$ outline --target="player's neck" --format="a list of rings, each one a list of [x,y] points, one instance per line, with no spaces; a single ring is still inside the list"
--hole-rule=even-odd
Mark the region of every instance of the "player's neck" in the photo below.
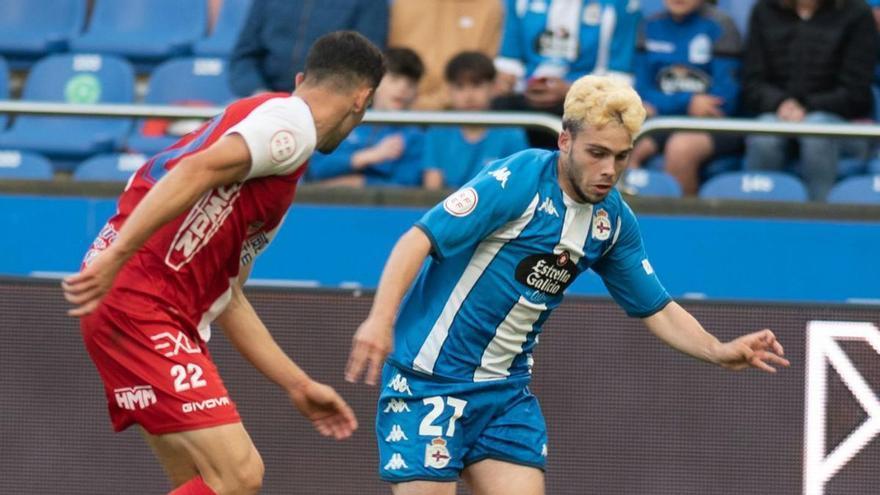
[[[292,95],[302,99],[309,108],[315,124],[317,142],[320,143],[327,134],[338,126],[342,117],[348,113],[351,107],[351,98],[344,96],[318,88],[308,88],[302,87],[296,89]]]

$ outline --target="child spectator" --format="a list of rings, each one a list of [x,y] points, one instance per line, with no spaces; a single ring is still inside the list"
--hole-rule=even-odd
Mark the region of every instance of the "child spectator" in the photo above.
[[[415,126],[361,125],[354,130],[331,155],[313,155],[306,178],[311,181],[320,181],[325,184],[357,187],[366,186],[402,186],[419,187],[422,181],[421,163],[424,133],[420,128]],[[408,48],[391,48],[386,51],[387,71],[374,95],[372,109],[382,111],[398,111],[410,109],[417,96],[418,82],[424,73],[423,65],[417,54]]]
[[[476,126],[453,127],[438,126],[428,129],[425,139],[424,168],[424,184],[427,189],[456,188],[464,184],[489,162],[525,149],[527,145],[525,134],[520,128],[488,128]],[[460,53],[450,60],[445,69],[445,77],[452,109],[462,111],[484,111],[489,109],[496,73],[493,61],[483,53],[471,51]]]
[[[665,0],[666,10],[645,21],[640,29],[636,59],[636,89],[642,97],[649,116],[725,117],[736,112],[739,88],[737,73],[740,64],[741,38],[731,18],[703,0]],[[639,140],[633,153],[631,166],[638,167],[656,153],[664,153],[666,170],[679,181],[685,194],[695,195],[699,186],[699,168],[714,157],[742,153],[742,138],[736,135],[687,132],[677,132],[669,134],[653,134]]]

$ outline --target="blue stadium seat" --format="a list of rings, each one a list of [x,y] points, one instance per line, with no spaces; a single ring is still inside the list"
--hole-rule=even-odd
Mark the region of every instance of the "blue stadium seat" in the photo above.
[[[123,182],[128,180],[134,171],[136,171],[149,158],[141,154],[101,154],[88,159],[78,166],[74,172],[73,179],[77,181],[112,181]]]
[[[200,40],[193,45],[193,52],[196,56],[205,57],[217,57],[228,58],[232,52],[240,32],[246,20],[252,0],[224,0],[212,33],[206,38]]]
[[[222,106],[235,98],[228,85],[226,61],[218,58],[187,58],[168,61],[156,68],[150,79],[145,102],[149,104],[167,105],[172,104],[183,104],[209,106]],[[148,136],[144,134],[144,122],[139,122],[136,126],[136,130],[128,140],[127,148],[141,153],[154,154],[177,141],[181,135]]]
[[[638,195],[645,196],[682,197],[682,190],[677,180],[665,172],[645,169],[629,169],[624,176],[623,181],[623,185],[633,193]]]
[[[839,183],[830,191],[826,201],[830,203],[869,204],[880,204],[880,174],[875,175],[867,175],[852,177],[844,180]]]
[[[130,64],[122,59],[110,56],[65,54],[50,56],[36,63],[30,73],[24,87],[23,100],[77,103],[132,103],[134,94],[134,73]],[[41,153],[58,162],[79,161],[94,154],[111,151],[120,147],[131,126],[130,120],[113,118],[21,116],[17,118],[9,130],[0,135],[0,147],[26,150]]]
[[[18,151],[14,150],[0,150],[0,179],[41,180],[53,180],[53,167],[50,161],[38,154]]]
[[[207,6],[205,0],[95,0],[91,21],[87,32],[71,41],[71,50],[78,52],[113,54],[124,56],[136,63],[139,70],[144,70],[167,58],[189,54],[193,43],[205,35],[207,24]]]
[[[37,59],[50,53],[67,51],[70,39],[79,34],[85,22],[86,12],[86,0],[1,0],[0,5],[0,53],[7,57],[14,68],[24,68]]]
[[[735,199],[740,200],[775,201],[803,202],[807,201],[808,195],[805,187],[799,179],[791,175],[779,172],[763,172],[759,173],[741,172],[729,172],[717,176],[709,180],[701,188],[698,195],[702,198]]]
[[[0,100],[5,100],[9,99],[9,71],[5,59],[0,56]],[[3,114],[0,114],[0,131],[5,130],[7,123],[7,116]]]
[[[718,0],[717,4],[719,9],[730,15],[737,27],[741,36],[745,39],[748,31],[748,24],[752,8],[756,0]]]

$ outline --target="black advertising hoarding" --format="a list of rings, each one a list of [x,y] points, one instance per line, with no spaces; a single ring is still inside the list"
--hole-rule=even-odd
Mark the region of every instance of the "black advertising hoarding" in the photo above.
[[[539,396],[549,429],[547,494],[869,494],[880,493],[880,406],[877,399],[880,388],[880,309],[866,307],[777,305],[740,303],[689,303],[684,305],[711,331],[725,340],[766,326],[775,330],[793,366],[775,375],[752,372],[729,372],[688,359],[660,344],[638,320],[629,319],[609,300],[570,298],[548,321],[536,353],[533,391]],[[8,279],[0,284],[0,439],[0,493],[34,494],[165,493],[170,486],[134,427],[122,434],[111,433],[102,387],[79,339],[78,324],[64,314],[67,307],[55,283]],[[282,393],[235,353],[218,329],[209,347],[267,467],[263,493],[338,494],[390,493],[379,480],[372,425],[377,389],[343,383],[342,376],[352,334],[369,309],[370,297],[342,292],[251,289],[249,297],[281,345],[315,378],[332,384],[352,403],[362,427],[351,440],[339,443],[323,439],[294,411]],[[843,321],[867,323],[863,325],[826,324]]]

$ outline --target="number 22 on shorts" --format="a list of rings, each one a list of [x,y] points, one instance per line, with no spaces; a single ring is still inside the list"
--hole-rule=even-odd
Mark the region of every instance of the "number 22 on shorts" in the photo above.
[[[442,413],[445,407],[443,397],[438,396],[434,396],[423,399],[423,404],[431,406],[432,410],[424,417],[419,427],[419,435],[425,436],[436,437],[443,436],[443,430],[442,426],[432,424]],[[456,422],[463,414],[467,401],[450,396],[446,398],[445,404],[453,408],[453,413],[450,419],[447,427],[445,436],[450,437],[454,436]]]
[[[208,383],[202,378],[203,372],[202,368],[198,365],[193,363],[188,363],[186,367],[179,365],[175,365],[171,368],[170,372],[174,380],[174,387],[176,392],[180,392],[205,386]]]

